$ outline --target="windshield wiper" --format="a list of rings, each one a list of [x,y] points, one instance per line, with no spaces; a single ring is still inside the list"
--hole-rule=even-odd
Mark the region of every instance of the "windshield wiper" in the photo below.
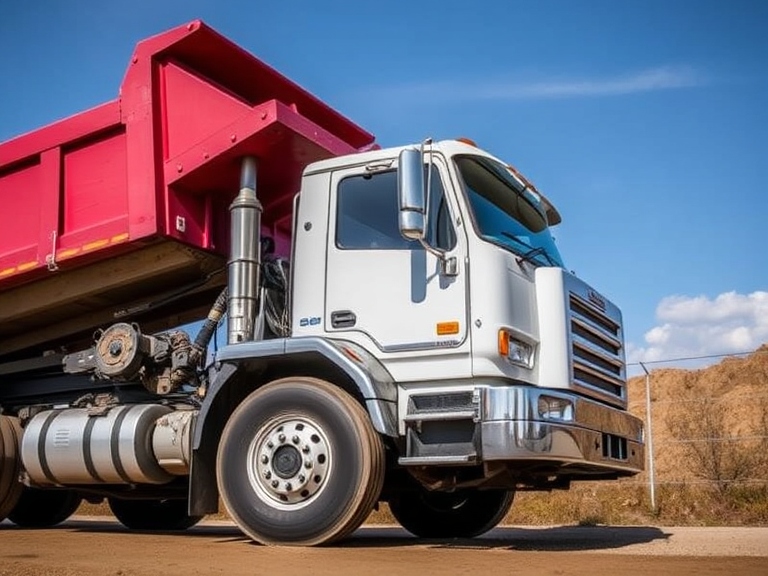
[[[551,266],[557,266],[553,260],[546,251],[545,247],[538,247],[532,249],[528,251],[517,259],[518,263],[528,261],[532,261],[536,256],[543,255]]]
[[[517,258],[518,264],[525,262],[532,262],[536,256],[543,255],[551,266],[558,266],[552,258],[547,252],[544,247],[534,247],[517,236],[502,230],[501,234],[530,249]]]

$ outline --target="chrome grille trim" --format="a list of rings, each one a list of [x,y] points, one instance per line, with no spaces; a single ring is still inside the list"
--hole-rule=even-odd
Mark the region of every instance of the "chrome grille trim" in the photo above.
[[[622,344],[620,340],[613,338],[606,334],[602,333],[591,325],[581,320],[578,317],[571,315],[572,328],[578,328],[589,336],[581,338],[588,340],[604,349],[611,354],[616,354],[622,349]],[[572,329],[572,334],[578,334],[579,330]]]
[[[575,292],[568,291],[568,306],[571,366],[571,378],[574,386],[588,395],[622,406],[626,405],[626,370],[622,340],[623,336],[621,323],[612,318]]]

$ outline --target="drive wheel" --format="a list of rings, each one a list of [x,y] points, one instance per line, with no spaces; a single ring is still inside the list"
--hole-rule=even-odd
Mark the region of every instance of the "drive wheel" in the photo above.
[[[8,516],[11,521],[21,527],[28,528],[45,528],[57,525],[68,519],[78,508],[82,499],[78,493],[72,490],[46,489],[40,489],[25,487],[17,504]]]
[[[403,491],[390,501],[390,507],[394,516],[405,529],[417,536],[425,538],[471,538],[482,534],[492,529],[505,517],[512,505],[514,492],[502,490],[462,490],[450,493],[440,492],[431,492],[419,487],[418,491]]]
[[[24,488],[19,479],[20,467],[21,463],[19,450],[21,435],[21,429],[17,419],[7,416],[0,416],[0,521],[4,520],[17,504]]]
[[[384,481],[384,448],[365,411],[348,393],[322,380],[303,377],[276,380],[254,392],[244,400],[231,416],[221,437],[217,461],[218,486],[227,510],[246,534],[261,544],[314,545],[329,543],[344,538],[361,525],[377,501]]]
[[[188,516],[188,503],[187,499],[141,500],[109,498],[108,502],[111,510],[115,516],[125,527],[134,530],[183,531],[195,525],[201,520],[202,516]]]

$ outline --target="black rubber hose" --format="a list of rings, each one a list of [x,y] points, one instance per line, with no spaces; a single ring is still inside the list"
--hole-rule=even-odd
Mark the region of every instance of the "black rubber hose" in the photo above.
[[[204,356],[211,339],[227,308],[228,291],[225,287],[217,298],[210,310],[204,323],[197,335],[193,344],[191,353],[193,365],[197,365]]]

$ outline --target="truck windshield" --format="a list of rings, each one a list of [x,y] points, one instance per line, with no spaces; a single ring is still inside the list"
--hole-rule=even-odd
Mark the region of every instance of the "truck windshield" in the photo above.
[[[547,224],[546,217],[537,197],[526,190],[518,190],[519,186],[505,166],[488,158],[476,156],[458,156],[455,161],[462,178],[477,232],[482,238],[501,246],[539,265],[564,267],[563,262]]]

